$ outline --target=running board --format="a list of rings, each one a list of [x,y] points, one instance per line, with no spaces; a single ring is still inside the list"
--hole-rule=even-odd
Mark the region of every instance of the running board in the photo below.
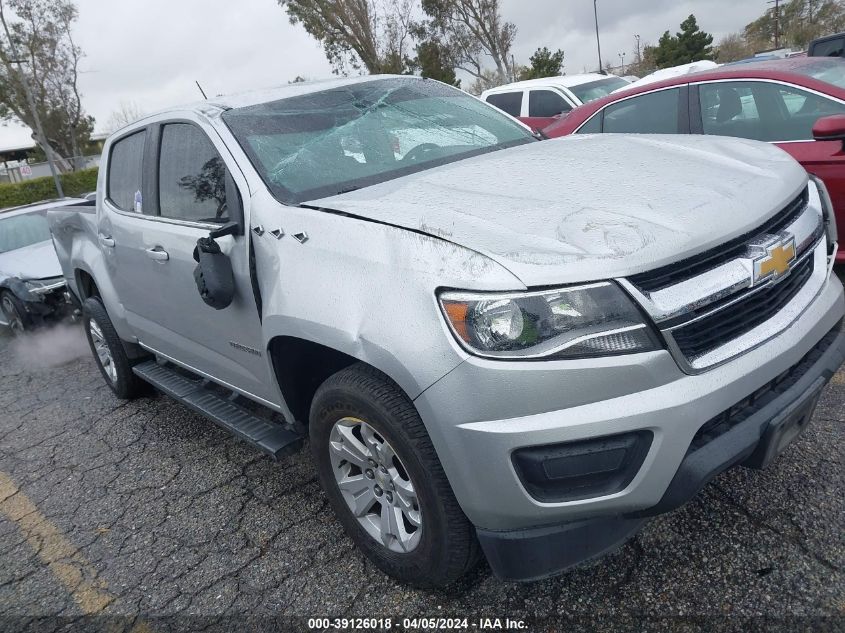
[[[303,442],[303,436],[280,425],[259,417],[228,399],[207,388],[208,382],[201,380],[192,380],[166,366],[158,364],[154,359],[134,366],[133,371],[136,375],[184,405],[207,418],[244,441],[268,454],[274,459],[299,451]]]

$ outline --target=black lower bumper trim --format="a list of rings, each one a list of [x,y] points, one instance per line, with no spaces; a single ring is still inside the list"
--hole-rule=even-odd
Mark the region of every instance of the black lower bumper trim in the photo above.
[[[525,582],[540,580],[560,573],[570,567],[605,555],[621,546],[639,530],[645,519],[611,517],[570,523],[554,526],[502,532],[477,529],[478,539],[486,557],[495,574],[503,580]]]

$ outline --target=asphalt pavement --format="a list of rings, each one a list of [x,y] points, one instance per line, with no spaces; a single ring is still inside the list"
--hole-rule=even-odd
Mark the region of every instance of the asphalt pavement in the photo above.
[[[422,592],[395,583],[365,561],[338,525],[318,484],[307,449],[277,464],[163,395],[126,403],[114,398],[99,376],[79,328],[69,327],[20,341],[0,336],[0,631],[108,630],[112,631],[325,629],[345,621],[315,621],[310,617],[353,618],[344,630],[356,630],[367,624],[354,618],[391,618],[391,630],[433,630],[423,618],[466,618],[467,630],[506,628],[526,630],[845,630],[845,372],[837,374],[825,391],[811,427],[765,472],[737,468],[718,478],[685,508],[654,520],[618,552],[590,566],[547,581],[523,585],[502,583],[484,565],[448,592]]]

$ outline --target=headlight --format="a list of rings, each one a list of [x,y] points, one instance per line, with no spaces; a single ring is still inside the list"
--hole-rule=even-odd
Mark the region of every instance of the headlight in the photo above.
[[[54,278],[39,280],[28,280],[23,282],[29,293],[36,295],[42,295],[53,290],[65,286],[65,281],[63,277]]]
[[[837,243],[838,238],[836,221],[833,204],[830,197],[828,189],[822,180],[815,175],[809,174],[809,178],[813,181],[818,193],[824,217],[826,232],[829,244]]]
[[[610,282],[592,284],[537,292],[494,294],[452,291],[444,292],[439,297],[442,309],[450,328],[462,346],[472,353],[487,357],[509,359],[566,358],[641,352],[657,349],[660,345],[632,301],[618,286]]]

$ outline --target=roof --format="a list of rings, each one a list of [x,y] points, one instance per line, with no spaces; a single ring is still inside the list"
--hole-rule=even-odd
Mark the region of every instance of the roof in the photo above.
[[[616,76],[594,73],[567,75],[527,80],[511,83],[486,90],[483,94],[492,93],[504,90],[508,90],[516,88],[527,88],[539,86],[562,86],[568,88],[604,79],[612,78]]]

